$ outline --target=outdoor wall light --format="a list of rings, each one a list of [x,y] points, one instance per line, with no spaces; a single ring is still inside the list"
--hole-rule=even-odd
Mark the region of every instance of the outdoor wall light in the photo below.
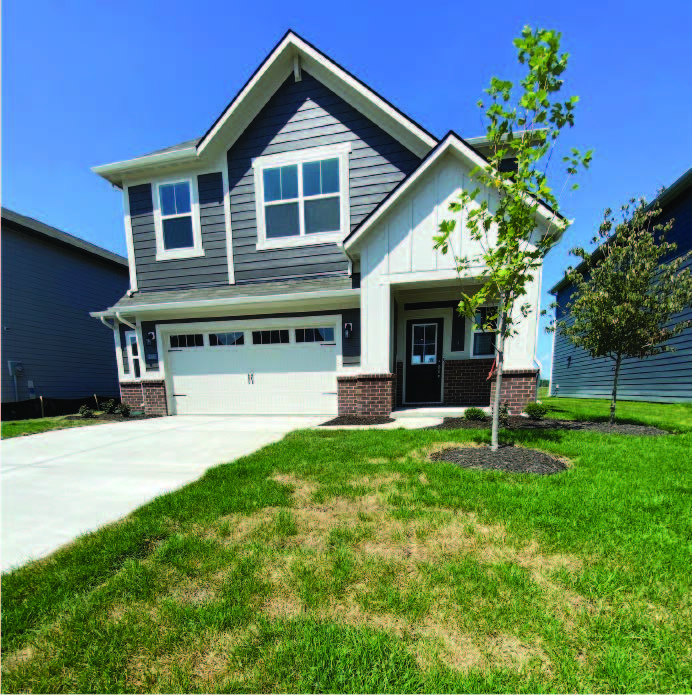
[[[353,331],[352,323],[345,323],[344,326],[344,338],[348,340],[351,336]]]

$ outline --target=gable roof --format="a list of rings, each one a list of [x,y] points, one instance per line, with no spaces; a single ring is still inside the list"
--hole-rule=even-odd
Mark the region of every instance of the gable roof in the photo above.
[[[449,131],[443,139],[421,162],[418,167],[399,183],[379,205],[347,236],[343,243],[346,251],[353,250],[368,232],[434,164],[446,153],[450,152],[459,157],[473,167],[488,165],[488,160],[466,141],[453,131]],[[563,216],[556,212],[544,202],[537,200],[537,213],[548,223],[555,219],[564,220]]]
[[[692,168],[690,168],[648,204],[647,210],[657,204],[663,208],[683,193],[692,188]],[[567,286],[571,284],[566,274],[562,279],[555,284],[549,291],[550,294],[555,294]],[[604,246],[610,242],[606,241],[597,248],[593,253],[597,261],[602,254]],[[587,262],[583,261],[574,269],[580,272],[584,271],[587,267]]]
[[[129,260],[119,255],[39,221],[33,218],[22,215],[2,206],[1,214],[3,223],[9,222],[19,227],[24,231],[47,237],[51,239],[99,257],[105,260],[127,268]]]
[[[149,169],[163,165],[174,166],[209,161],[233,144],[290,74],[298,74],[304,69],[419,157],[424,156],[439,143],[433,135],[379,94],[290,29],[274,48],[203,136],[197,140],[191,140],[135,158],[95,167],[91,170],[120,187],[124,178],[142,174]]]

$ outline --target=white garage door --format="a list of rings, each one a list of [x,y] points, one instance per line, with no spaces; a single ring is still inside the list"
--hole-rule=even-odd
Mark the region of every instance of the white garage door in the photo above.
[[[239,330],[194,333],[186,332],[166,336],[167,362],[173,405],[177,414],[337,414],[337,392],[336,371],[337,351],[333,327],[308,327],[302,328]]]

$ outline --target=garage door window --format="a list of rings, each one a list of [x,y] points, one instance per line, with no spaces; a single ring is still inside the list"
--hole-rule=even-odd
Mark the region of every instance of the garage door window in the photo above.
[[[296,329],[296,343],[325,342],[334,342],[334,328],[330,327],[322,327],[320,328],[304,328]]]
[[[289,330],[264,330],[262,331],[253,331],[252,336],[254,345],[275,344],[280,344],[289,343]]]
[[[203,334],[179,334],[170,336],[170,348],[175,349],[185,348],[202,347],[204,346],[204,341]]]
[[[239,346],[244,345],[244,334],[241,330],[236,332],[216,333],[209,334],[209,342],[210,346]]]

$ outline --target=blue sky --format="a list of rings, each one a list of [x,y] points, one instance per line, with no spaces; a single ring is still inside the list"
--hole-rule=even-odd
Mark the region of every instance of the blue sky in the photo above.
[[[651,197],[661,185],[669,185],[692,165],[692,81],[689,74],[692,49],[692,7],[682,0],[611,2],[509,2],[497,0],[493,3],[361,1],[334,4],[304,0],[300,2],[141,1],[9,0],[3,4],[2,147],[2,204],[122,254],[126,253],[120,194],[89,170],[92,166],[127,158],[203,134],[243,83],[290,26],[439,137],[451,128],[468,137],[484,133],[476,103],[493,74],[510,79],[518,75],[512,40],[525,24],[560,30],[572,60],[565,75],[567,92],[581,96],[575,127],[564,140],[564,146],[592,147],[596,150],[592,169],[582,178],[580,190],[561,199],[562,209],[576,223],[545,263],[543,307],[551,302],[547,290],[562,276],[571,246],[587,243],[606,206],[616,208],[633,194]],[[549,371],[551,340],[541,329],[538,356]]]

